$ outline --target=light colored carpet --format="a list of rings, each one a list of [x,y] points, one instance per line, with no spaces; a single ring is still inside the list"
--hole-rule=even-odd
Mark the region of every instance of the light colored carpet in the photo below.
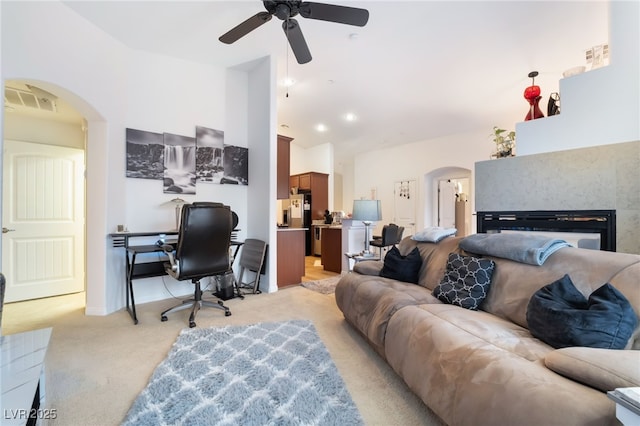
[[[304,282],[301,283],[302,286],[310,290],[323,294],[331,294],[335,293],[335,288],[338,282],[342,277],[342,275],[331,277],[320,280]]]
[[[160,322],[160,312],[176,304],[176,299],[166,300],[138,305],[139,325],[133,325],[129,314],[123,310],[107,316],[85,316],[83,309],[78,307],[45,319],[39,313],[55,311],[44,307],[41,300],[5,305],[2,326],[4,334],[51,326],[53,331],[46,359],[47,369],[45,388],[46,399],[45,408],[56,408],[57,419],[48,421],[48,425],[97,425],[101,426],[120,425],[135,399],[145,387],[155,369],[166,356],[182,329],[187,328],[188,310],[170,314],[167,322]],[[443,424],[406,386],[398,376],[345,320],[336,305],[334,295],[321,295],[298,285],[269,294],[247,295],[244,300],[233,299],[225,303],[231,308],[232,316],[226,318],[221,310],[203,307],[196,319],[199,328],[230,325],[244,325],[262,322],[299,319],[312,321],[319,335],[331,356],[366,425],[416,425],[439,426]]]
[[[182,331],[166,359],[156,368],[149,383],[135,401],[124,422],[125,426],[220,425],[332,425],[336,424],[361,425],[362,420],[328,352],[310,320],[292,320],[290,321],[258,323],[252,325],[186,329]]]

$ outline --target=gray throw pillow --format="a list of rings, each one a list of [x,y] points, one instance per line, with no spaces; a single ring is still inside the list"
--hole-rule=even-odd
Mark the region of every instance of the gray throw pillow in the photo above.
[[[538,290],[529,301],[526,316],[529,329],[532,335],[555,348],[578,346],[611,349],[624,349],[639,322],[633,308],[623,294],[608,282],[592,292],[588,299],[575,287],[568,274],[560,279]]]
[[[433,290],[433,295],[440,300],[445,303],[457,305],[467,309],[477,310],[488,294],[494,269],[495,269],[495,262],[489,259],[485,259],[472,256],[465,256],[454,253],[450,253],[448,259],[445,274],[441,281]]]
[[[380,272],[380,276],[406,282],[418,284],[419,274],[422,263],[422,259],[418,248],[416,247],[409,253],[405,256],[402,256],[399,250],[396,246],[393,246],[387,253],[384,259],[384,266]]]

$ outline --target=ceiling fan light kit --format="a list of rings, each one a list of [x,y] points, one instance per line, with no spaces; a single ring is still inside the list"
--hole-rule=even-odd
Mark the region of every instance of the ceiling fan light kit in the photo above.
[[[299,14],[305,18],[364,27],[368,21],[369,13],[366,9],[312,2],[294,1],[283,1],[262,1],[267,12],[260,12],[244,21],[221,36],[219,40],[224,43],[231,44],[271,20],[274,15],[283,21],[282,25],[284,32],[298,63],[302,64],[310,62],[312,57],[298,22],[293,18]]]

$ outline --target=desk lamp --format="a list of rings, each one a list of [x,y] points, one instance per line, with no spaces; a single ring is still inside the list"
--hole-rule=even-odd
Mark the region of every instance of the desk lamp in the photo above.
[[[175,212],[176,230],[179,230],[180,222],[181,211],[182,205],[186,204],[185,200],[182,199],[178,197],[171,200],[172,203],[175,204]]]
[[[370,250],[370,242],[369,227],[373,221],[378,221],[382,219],[381,208],[381,202],[378,200],[354,200],[352,219],[362,221],[365,226],[365,234],[364,251],[362,252],[362,256],[367,257],[372,257],[373,254]]]

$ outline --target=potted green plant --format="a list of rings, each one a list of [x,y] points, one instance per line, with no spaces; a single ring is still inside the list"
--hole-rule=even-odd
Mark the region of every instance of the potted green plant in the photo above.
[[[509,157],[514,156],[515,140],[515,131],[510,131],[505,134],[507,130],[499,128],[495,125],[493,128],[493,133],[491,136],[493,140],[496,145],[496,151],[492,155],[492,157],[499,158]]]

